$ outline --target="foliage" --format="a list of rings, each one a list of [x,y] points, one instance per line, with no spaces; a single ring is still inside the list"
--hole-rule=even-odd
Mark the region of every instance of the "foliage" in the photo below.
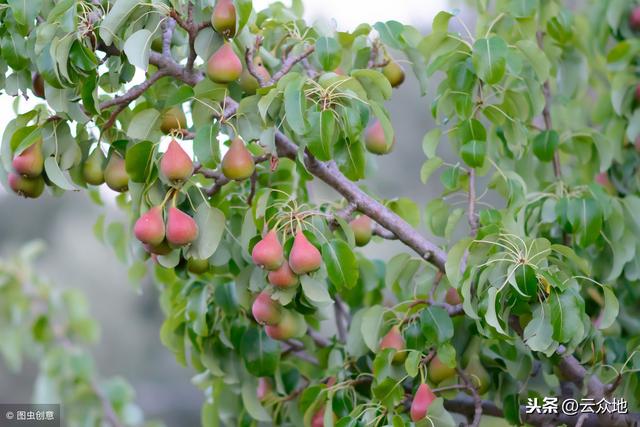
[[[18,115],[3,132],[0,181],[24,196],[38,197],[40,179],[56,195],[85,188],[98,201],[101,181],[120,193],[117,204],[129,214],[129,223],[96,223],[95,233],[111,245],[136,281],[152,271],[166,317],[160,333],[164,345],[195,372],[194,383],[204,391],[203,425],[270,423],[280,425],[454,425],[461,416],[477,427],[484,411],[517,425],[578,424],[578,418],[524,413],[528,399],[562,395],[571,386],[575,396],[594,399],[625,397],[632,412],[640,408],[638,351],[640,283],[640,94],[638,82],[638,30],[633,23],[633,0],[599,1],[575,11],[558,0],[478,1],[478,17],[473,34],[455,13],[439,12],[428,35],[393,20],[342,32],[325,23],[305,23],[300,0],[255,11],[250,0],[137,1],[41,1],[0,3],[2,88],[13,96],[34,94],[43,100],[32,110]],[[421,146],[427,158],[419,174],[425,186],[438,177],[444,192],[423,209],[408,197],[385,201],[356,183],[374,173],[375,154],[388,154],[397,143],[385,103],[405,77],[393,55],[406,57],[423,93],[437,86],[430,112],[439,126],[426,134]],[[358,249],[374,239],[398,239],[408,248],[386,263],[365,257]],[[317,177],[343,196],[336,202],[315,201],[307,186]],[[610,416],[586,414],[586,423],[632,426],[638,414]],[[235,27],[216,32],[209,21],[223,22],[218,8],[231,6]],[[42,151],[44,172],[26,165],[40,162],[31,147]],[[168,138],[181,140],[164,153],[159,143]],[[194,162],[180,150],[192,142]],[[436,243],[424,238],[423,222]],[[351,222],[359,214],[373,221]],[[501,201],[488,205],[487,194]]]

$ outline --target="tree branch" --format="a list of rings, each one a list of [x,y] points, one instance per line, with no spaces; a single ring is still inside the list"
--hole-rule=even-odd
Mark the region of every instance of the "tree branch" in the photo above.
[[[283,77],[298,63],[306,58],[310,55],[315,51],[315,46],[310,46],[301,53],[297,55],[291,55],[284,61],[282,66],[280,70],[273,75],[271,79],[267,84],[267,86],[271,86],[275,84]]]
[[[546,131],[553,129],[550,111],[552,99],[551,94],[549,80],[546,80],[543,85],[543,92],[545,100],[545,104],[542,113]],[[555,178],[561,178],[562,176],[561,166],[559,154],[557,147],[554,151],[553,163]],[[544,46],[544,33],[539,30],[536,34],[537,42],[541,50]]]
[[[262,43],[262,36],[256,36],[255,42],[254,46],[246,49],[245,54],[245,61],[249,72],[257,81],[260,87],[265,87],[268,82],[264,81],[261,75],[257,70],[255,65],[254,60],[256,53],[259,49]]]

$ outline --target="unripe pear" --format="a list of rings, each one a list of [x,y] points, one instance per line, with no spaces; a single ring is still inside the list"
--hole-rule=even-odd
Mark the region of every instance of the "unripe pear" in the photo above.
[[[259,323],[265,325],[276,325],[280,323],[282,318],[282,310],[281,306],[277,301],[273,300],[267,292],[263,291],[257,297],[253,303],[252,308],[252,313],[255,320]]]
[[[423,383],[418,388],[413,399],[410,410],[411,419],[413,422],[417,422],[425,418],[428,414],[428,410],[432,403],[437,397],[433,392],[428,385]]]
[[[382,71],[384,75],[388,80],[392,87],[398,87],[404,82],[405,78],[405,74],[403,69],[398,63],[394,61],[390,61],[383,69]]]
[[[277,340],[287,340],[289,339],[303,336],[306,332],[307,326],[305,319],[301,314],[288,310],[283,310],[280,322],[276,325],[269,325],[265,326],[265,333],[271,338]]]
[[[239,138],[235,138],[231,143],[229,149],[223,158],[222,163],[222,171],[225,177],[231,180],[235,180],[240,181],[249,178],[255,170],[255,163],[253,157],[246,147],[243,141]]]
[[[486,393],[489,388],[490,377],[488,373],[484,367],[481,363],[479,358],[477,354],[470,356],[469,362],[466,367],[465,371],[468,375],[472,383],[480,395]]]
[[[31,178],[19,175],[12,172],[8,174],[8,182],[11,189],[17,194],[26,198],[38,198],[43,192],[45,183],[42,176]]]
[[[252,251],[252,258],[254,263],[259,266],[271,271],[276,270],[284,263],[284,255],[282,246],[279,241],[275,230],[272,230],[267,233],[265,237],[255,245]]]
[[[259,401],[264,401],[269,394],[274,390],[272,386],[271,381],[268,377],[260,377],[258,380],[258,384],[256,392]]]
[[[243,69],[242,63],[229,43],[225,42],[209,59],[207,65],[207,76],[216,83],[225,84],[231,83],[239,78]]]
[[[236,10],[232,0],[218,0],[215,5],[212,13],[211,22],[214,30],[226,38],[230,38],[234,37],[236,30]]]
[[[380,350],[391,348],[396,350],[393,359],[393,363],[403,363],[407,356],[407,352],[403,350],[405,350],[405,343],[404,339],[401,334],[400,330],[398,326],[393,326],[389,331],[382,339],[380,343]]]
[[[640,6],[635,6],[632,10],[629,17],[629,24],[630,28],[634,31],[640,31]]]
[[[42,76],[42,75],[38,73],[34,73],[32,77],[32,90],[35,96],[45,99],[45,96],[44,80]]]
[[[615,187],[609,178],[608,174],[606,172],[602,172],[597,175],[596,175],[595,179],[596,183],[603,187],[609,194],[615,195],[616,191]]]
[[[299,283],[299,278],[291,269],[288,262],[283,262],[281,266],[276,270],[268,272],[268,282],[272,285],[278,288],[289,288],[297,286]]]
[[[289,266],[293,272],[299,275],[306,274],[315,271],[321,266],[322,260],[321,254],[316,247],[312,245],[301,230],[298,230],[294,239],[294,242],[289,255]]]
[[[39,177],[42,174],[44,166],[44,160],[41,149],[42,141],[40,140],[31,145],[13,159],[12,164],[14,171],[19,174],[31,178]]]
[[[156,246],[163,242],[165,235],[165,226],[161,206],[155,206],[139,217],[134,226],[134,234],[138,240],[152,246]]]
[[[189,156],[174,138],[169,144],[166,152],[162,156],[160,162],[160,170],[164,177],[173,182],[183,182],[187,180],[192,176],[194,169],[193,162]]]
[[[430,362],[428,368],[427,372],[428,378],[432,383],[437,384],[447,379],[451,378],[456,375],[456,370],[443,363],[436,355]]]
[[[199,232],[198,227],[195,221],[192,217],[175,207],[169,207],[166,226],[166,238],[169,243],[176,246],[182,246],[193,242],[198,236]]]
[[[372,237],[373,231],[373,222],[368,216],[364,215],[360,215],[360,216],[351,221],[349,224],[354,234],[356,246],[364,246],[369,243]]]
[[[462,303],[462,301],[458,292],[455,288],[452,287],[447,290],[445,297],[445,302],[451,305],[458,305]]]
[[[171,248],[166,240],[165,240],[160,243],[161,244],[156,245],[152,245],[146,244],[143,245],[147,252],[148,252],[154,255],[167,255],[172,252],[172,248]]]
[[[387,146],[384,130],[380,121],[376,119],[367,129],[365,132],[365,145],[367,150],[373,154],[382,155],[387,154],[392,151],[396,143],[395,135],[391,144]]]
[[[202,259],[190,258],[187,263],[187,268],[189,272],[199,275],[208,272],[210,267],[208,259]]]
[[[82,168],[84,180],[89,184],[94,185],[100,185],[104,183],[104,165],[106,158],[102,150],[97,146],[92,153],[87,158]]]
[[[165,111],[162,115],[161,120],[161,131],[165,134],[169,134],[173,131],[174,132],[182,131],[187,129],[187,120],[185,115],[183,111],[178,107],[174,106]]]
[[[114,152],[111,156],[104,171],[104,178],[108,187],[117,192],[124,192],[128,190],[129,177],[126,170],[125,161],[120,155]]]

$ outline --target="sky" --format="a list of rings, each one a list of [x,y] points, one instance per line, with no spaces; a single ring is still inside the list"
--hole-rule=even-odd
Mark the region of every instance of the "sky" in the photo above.
[[[305,18],[311,22],[317,19],[334,20],[339,30],[351,30],[361,23],[374,23],[378,21],[395,20],[422,28],[428,27],[436,13],[447,8],[447,0],[308,0],[304,0],[305,10]],[[5,126],[15,115],[13,108],[14,98],[5,94],[0,94],[0,133],[4,131]],[[27,111],[33,105],[33,101],[20,100],[19,113]],[[254,8],[260,10],[269,4],[273,0],[253,0]],[[0,185],[0,196],[5,192]],[[143,76],[142,72],[137,75]]]

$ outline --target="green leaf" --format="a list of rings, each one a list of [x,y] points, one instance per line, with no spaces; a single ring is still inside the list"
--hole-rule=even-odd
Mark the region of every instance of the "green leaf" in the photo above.
[[[496,310],[497,296],[497,288],[493,287],[490,287],[487,292],[488,295],[487,300],[487,311],[485,315],[485,318],[488,324],[496,329],[497,332],[503,335],[507,335],[500,322],[498,314]]]
[[[529,62],[529,64],[534,70],[537,76],[538,82],[545,82],[549,77],[551,65],[545,54],[534,41],[528,40],[520,40],[515,44]]]
[[[533,144],[533,151],[536,156],[542,161],[547,162],[553,160],[555,151],[559,144],[559,134],[554,130],[547,131],[540,132],[534,139]]]
[[[287,75],[287,78],[284,93],[284,102],[286,118],[287,122],[293,131],[299,135],[304,135],[307,127],[305,116],[306,114],[306,100],[303,89],[305,83],[304,79],[301,75],[294,73]],[[283,84],[284,77],[279,83],[285,85]]]
[[[186,318],[191,324],[192,329],[200,336],[206,336],[209,332],[207,321],[207,316],[210,294],[208,286],[200,286],[191,291],[188,297],[186,309]]]
[[[481,122],[475,119],[470,119],[462,122],[458,125],[456,129],[457,133],[457,138],[461,144],[465,144],[472,141],[486,141],[487,139],[486,129],[484,127]]]
[[[226,221],[224,213],[220,210],[210,206],[207,202],[202,202],[196,211],[194,218],[198,226],[199,232],[197,239],[194,241],[190,250],[194,257],[201,260],[207,259],[213,255],[217,249],[224,233]]]
[[[420,313],[420,318],[422,333],[429,342],[435,344],[443,344],[452,338],[454,330],[452,321],[446,310],[440,307],[429,306]]]
[[[336,125],[336,120],[332,110],[326,110],[321,112],[315,112],[310,115],[310,128],[309,141],[307,146],[313,155],[320,160],[325,161],[331,160],[333,151],[333,146],[336,141],[338,129]]]
[[[419,373],[419,368],[421,361],[422,357],[422,353],[418,351],[410,350],[404,364],[407,375],[415,378]]]
[[[268,423],[272,421],[269,414],[257,399],[256,389],[257,385],[252,381],[243,381],[241,392],[243,407],[252,418],[258,421]]]
[[[254,327],[250,327],[243,335],[240,347],[240,352],[244,360],[246,369],[253,375],[257,377],[271,376],[275,373],[277,368],[280,354],[277,342],[268,337],[262,328]]]
[[[6,0],[13,13],[13,17],[17,23],[23,26],[30,26],[35,25],[35,19],[41,9],[43,4],[43,0]]]
[[[367,92],[368,98],[376,102],[383,102],[383,101],[391,98],[392,92],[392,88],[387,78],[381,73],[377,71],[369,69],[359,69],[351,72],[351,76],[355,78],[360,82],[362,86]]]
[[[334,239],[322,246],[322,256],[326,266],[328,275],[330,280],[338,289],[345,288],[350,289],[356,285],[359,275],[358,263],[351,247],[342,240]]]
[[[435,157],[438,145],[440,141],[442,135],[442,131],[438,126],[425,134],[422,144],[423,151],[426,156],[430,159]]]
[[[309,275],[302,275],[300,278],[301,283],[304,294],[309,300],[320,305],[326,305],[334,302],[333,301],[328,292],[326,283],[313,277]]]
[[[72,191],[76,190],[76,188],[69,180],[64,174],[60,168],[54,157],[49,157],[45,159],[44,165],[44,169],[46,173],[49,180],[54,184],[64,190]]]
[[[460,150],[460,154],[465,163],[469,166],[473,168],[479,168],[483,166],[485,161],[486,153],[486,141],[471,140],[463,145]]]
[[[609,286],[603,286],[604,298],[604,308],[601,315],[599,324],[597,329],[603,330],[608,328],[614,323],[618,316],[619,312],[619,303],[617,298],[615,294]]]
[[[315,44],[315,55],[323,70],[327,71],[331,71],[335,69],[339,66],[341,61],[340,46],[336,39],[332,37],[320,37]]]
[[[581,340],[584,334],[584,326],[582,318],[584,314],[584,303],[579,296],[575,294],[571,289],[561,293],[554,292],[550,295],[551,321],[553,328],[553,338],[562,343],[566,343]]]
[[[508,48],[506,42],[498,36],[480,39],[475,42],[473,48],[473,54],[472,58],[474,67],[479,78],[489,84],[495,84],[499,82],[505,74],[506,66],[506,60]]]
[[[443,160],[437,156],[426,161],[421,168],[420,175],[421,183],[426,184],[433,173],[443,164]]]
[[[127,131],[127,136],[133,139],[146,140],[150,140],[154,134],[159,132],[159,123],[161,115],[159,111],[155,109],[147,109],[139,112],[134,116],[129,124]]]
[[[384,307],[376,305],[364,310],[360,327],[360,331],[365,344],[371,351],[375,352],[378,350],[380,337],[380,330],[383,323]]]
[[[219,126],[216,122],[202,127],[198,128],[193,144],[193,148],[195,156],[202,165],[208,168],[216,168],[220,162],[221,157],[220,150],[220,145],[218,140]]]
[[[116,0],[116,1],[101,22],[99,29],[100,36],[102,40],[107,46],[111,45],[118,31],[135,8],[142,4],[137,0]]]
[[[123,49],[130,63],[139,68],[146,71],[148,67],[152,40],[155,34],[147,29],[140,29],[127,38]]]
[[[445,265],[445,269],[447,277],[452,286],[456,288],[460,288],[460,282],[462,278],[462,271],[461,267],[462,259],[472,241],[471,237],[461,240],[454,245],[449,251]]]
[[[363,356],[368,352],[367,346],[364,340],[362,330],[362,323],[363,317],[367,310],[363,309],[358,311],[353,315],[347,336],[346,349],[347,353],[356,358]]]
[[[400,198],[388,202],[388,206],[391,210],[397,214],[414,227],[418,227],[420,223],[420,210],[417,205],[414,201],[408,198]]]
[[[125,158],[126,169],[130,179],[134,182],[145,183],[150,175],[153,164],[153,160],[152,156],[153,152],[153,143],[149,141],[142,141],[142,142],[132,145],[127,151]]]

